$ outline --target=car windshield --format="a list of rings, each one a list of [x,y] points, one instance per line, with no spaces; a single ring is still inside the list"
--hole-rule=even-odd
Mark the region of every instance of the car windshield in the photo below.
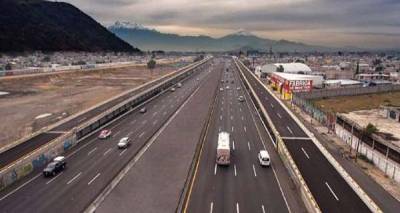
[[[57,163],[55,162],[51,162],[53,163],[48,164],[46,168],[51,169],[55,168],[55,167]]]

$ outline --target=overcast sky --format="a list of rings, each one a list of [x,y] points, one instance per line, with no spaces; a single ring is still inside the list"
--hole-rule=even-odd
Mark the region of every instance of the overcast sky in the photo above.
[[[275,39],[284,39],[312,44],[341,47],[342,46],[353,46],[373,48],[390,48],[395,47],[400,48],[400,0],[64,0],[78,7],[104,25],[109,25],[117,20],[135,22],[154,28],[162,32],[167,32],[185,35],[197,35],[202,34],[217,37],[243,29],[251,32],[261,37]]]

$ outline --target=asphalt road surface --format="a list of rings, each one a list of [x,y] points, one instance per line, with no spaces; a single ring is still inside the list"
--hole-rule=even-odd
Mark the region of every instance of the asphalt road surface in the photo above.
[[[42,133],[4,152],[0,154],[0,169],[21,158],[27,154],[40,147],[48,143],[54,139],[61,135],[62,132],[66,132],[79,125],[89,120],[112,107],[113,106],[151,87],[160,82],[161,81],[156,81],[144,87],[138,89],[133,92],[128,93],[124,95],[106,103],[100,105],[74,118],[51,129],[47,132]]]
[[[112,123],[108,127],[113,133],[111,138],[103,140],[97,139],[97,133],[83,140],[75,147],[66,153],[67,161],[67,168],[63,172],[52,178],[44,178],[40,171],[35,171],[30,175],[0,193],[0,212],[56,212],[60,213],[65,212],[82,212],[95,198],[102,190],[129,161],[136,155],[138,151],[164,124],[179,107],[198,87],[201,81],[208,72],[204,72],[208,66],[206,63],[203,70],[194,74],[187,80],[183,82],[182,88],[177,88],[175,92],[167,91],[146,104],[147,112],[142,115],[137,109],[128,114],[124,117]],[[117,143],[121,138],[126,136],[130,137],[132,141],[131,145],[126,149],[117,149]]]
[[[226,60],[225,68],[230,70],[224,73],[221,80],[217,104],[211,121],[209,130],[204,142],[204,146],[201,153],[199,165],[194,181],[193,189],[189,198],[187,212],[260,212],[290,212],[288,204],[274,170],[272,167],[261,167],[258,160],[257,155],[259,151],[266,148],[263,140],[256,127],[256,123],[261,121],[256,118],[255,110],[250,99],[240,81],[232,60]],[[216,150],[219,132],[226,131],[230,134],[231,161],[229,166],[221,166],[216,164]],[[237,101],[239,96],[243,96],[246,100],[242,102]],[[267,150],[271,153],[275,150]]]
[[[328,161],[319,150],[312,142],[300,127],[286,111],[256,79],[250,72],[242,68],[242,70],[249,81],[277,129],[283,138],[285,143],[310,190],[322,211],[323,212],[371,212],[368,208]]]

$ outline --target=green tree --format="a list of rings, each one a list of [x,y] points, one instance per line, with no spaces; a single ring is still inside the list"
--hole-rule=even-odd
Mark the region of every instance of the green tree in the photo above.
[[[277,69],[277,72],[284,72],[284,67],[281,65],[279,65]]]
[[[147,64],[147,68],[151,70],[153,70],[156,66],[156,61],[154,59],[150,59]]]

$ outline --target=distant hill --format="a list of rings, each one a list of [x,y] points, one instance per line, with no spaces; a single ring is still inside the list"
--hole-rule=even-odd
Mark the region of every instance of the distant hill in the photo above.
[[[159,50],[159,49],[167,51],[227,51],[243,49],[264,50],[269,50],[271,47],[273,51],[288,52],[333,51],[337,51],[333,48],[317,46],[283,40],[279,40],[279,41],[257,37],[246,31],[242,31],[219,38],[214,38],[207,36],[182,36],[175,34],[168,34],[144,27],[140,25],[127,22],[121,22],[117,21],[114,25],[108,27],[109,30],[124,40],[144,50]]]
[[[37,50],[48,51],[127,51],[137,52],[140,51],[119,38],[86,14],[70,4],[61,2],[51,2],[39,0],[0,0],[0,52],[6,52],[35,51]]]

